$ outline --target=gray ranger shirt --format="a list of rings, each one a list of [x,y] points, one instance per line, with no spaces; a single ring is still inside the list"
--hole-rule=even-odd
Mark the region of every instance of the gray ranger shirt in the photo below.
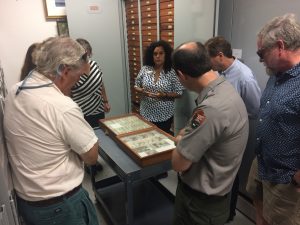
[[[240,166],[245,148],[247,143],[248,135],[248,115],[243,101],[231,84],[222,77],[220,77],[208,85],[200,94],[197,99],[197,106],[194,111],[192,116],[185,128],[185,134],[177,146],[177,151],[187,159],[193,162],[190,168],[181,174],[181,180],[193,189],[209,195],[217,195],[222,196],[230,192],[234,180]]]

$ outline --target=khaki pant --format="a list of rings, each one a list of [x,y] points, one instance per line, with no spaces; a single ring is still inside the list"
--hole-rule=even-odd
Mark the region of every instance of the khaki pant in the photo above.
[[[258,177],[257,163],[257,159],[255,158],[252,164],[249,175],[246,189],[253,198],[263,201],[263,216],[266,221],[271,225],[300,225],[300,194],[297,190],[295,186],[291,184],[273,184],[269,182],[265,181],[261,181]]]

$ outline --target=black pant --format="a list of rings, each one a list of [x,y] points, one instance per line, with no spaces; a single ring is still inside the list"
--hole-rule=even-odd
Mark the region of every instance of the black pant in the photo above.
[[[84,116],[85,120],[89,123],[92,128],[98,128],[99,126],[99,120],[105,118],[105,113],[103,112],[95,115]],[[94,178],[97,172],[97,166],[100,167],[102,166],[97,162],[96,165],[88,166],[86,166],[86,170],[91,174],[92,179],[92,183],[95,184],[95,180]]]
[[[228,220],[233,220],[233,219],[236,214],[235,210],[236,210],[237,201],[239,192],[239,178],[238,174],[237,174],[233,184],[231,192],[230,205],[230,214]]]
[[[173,136],[174,136],[174,133],[170,130],[171,128],[171,126],[173,122],[173,115],[171,118],[165,121],[159,122],[154,122],[150,121],[154,124],[159,128],[169,134]]]
[[[104,119],[105,117],[105,113],[103,112],[95,115],[84,116],[84,119],[89,123],[92,128],[98,128],[99,126],[99,121],[100,119]]]

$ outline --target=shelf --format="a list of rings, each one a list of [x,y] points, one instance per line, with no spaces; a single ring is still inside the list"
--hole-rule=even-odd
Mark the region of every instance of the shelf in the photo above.
[[[132,186],[133,200],[133,225],[171,225],[172,223],[174,202],[174,196],[155,179],[151,178],[151,179],[142,180],[134,182]],[[126,211],[125,204],[126,200],[125,183],[120,180],[117,176],[115,176],[97,182],[95,186],[95,194],[97,199],[106,213],[106,215],[114,225],[126,225]]]

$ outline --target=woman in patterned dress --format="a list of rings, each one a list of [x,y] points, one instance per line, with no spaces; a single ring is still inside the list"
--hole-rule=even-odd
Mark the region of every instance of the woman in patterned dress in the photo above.
[[[183,87],[180,83],[172,66],[171,58],[172,48],[166,41],[160,40],[150,44],[146,50],[144,58],[144,65],[141,69],[135,81],[135,89],[141,96],[140,109],[140,113],[144,118],[153,123],[159,128],[172,135],[174,134],[170,129],[173,122],[174,110],[174,100],[182,95]]]

